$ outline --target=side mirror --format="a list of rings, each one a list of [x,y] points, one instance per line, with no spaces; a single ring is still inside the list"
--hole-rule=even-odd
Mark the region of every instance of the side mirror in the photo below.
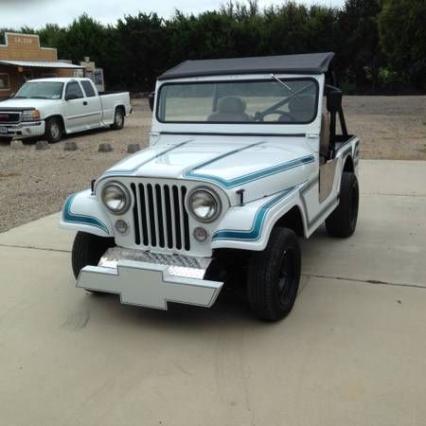
[[[326,96],[327,100],[327,108],[330,113],[336,113],[340,111],[342,107],[342,101],[343,93],[340,89],[330,86],[327,87],[327,92]]]
[[[154,108],[155,98],[155,91],[151,92],[150,92],[148,96],[149,107],[152,112]]]

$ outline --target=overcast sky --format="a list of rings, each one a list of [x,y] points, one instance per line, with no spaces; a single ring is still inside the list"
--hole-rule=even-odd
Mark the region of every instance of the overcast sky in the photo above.
[[[154,2],[145,2],[141,0],[0,0],[0,27],[8,27],[18,29],[23,26],[40,27],[47,23],[56,23],[62,25],[66,25],[81,14],[86,13],[104,23],[114,23],[120,18],[127,14],[135,14],[140,11],[145,12],[157,12],[160,16],[169,17],[174,13],[176,6],[185,13],[197,13],[203,11],[216,9],[227,1],[219,0],[158,0]],[[300,3],[340,6],[344,3],[344,0],[299,0]],[[258,0],[261,7],[276,4],[281,4],[284,0]]]

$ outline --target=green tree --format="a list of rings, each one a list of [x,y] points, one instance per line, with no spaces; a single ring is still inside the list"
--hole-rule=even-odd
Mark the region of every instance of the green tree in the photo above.
[[[51,47],[64,46],[64,38],[66,35],[66,30],[60,27],[56,24],[48,24],[37,32],[40,38],[41,46]],[[63,52],[58,52],[61,53]]]
[[[379,16],[379,25],[382,48],[389,61],[390,66],[401,75],[403,79],[420,88],[426,89],[426,4],[425,0],[384,0],[383,9]]]
[[[377,83],[377,78],[381,61],[381,55],[378,30],[377,16],[381,9],[380,0],[346,0],[344,8],[339,14],[338,18],[339,24],[339,43],[336,50],[338,51],[342,77],[359,88],[364,88],[370,86],[374,87]]]
[[[120,57],[117,59],[125,72],[123,79],[129,89],[136,90],[151,90],[158,75],[164,70],[167,65],[170,47],[167,28],[165,27],[163,19],[156,14],[148,14],[140,13],[136,16],[126,16],[123,20],[119,20],[117,26],[117,32],[120,49]]]

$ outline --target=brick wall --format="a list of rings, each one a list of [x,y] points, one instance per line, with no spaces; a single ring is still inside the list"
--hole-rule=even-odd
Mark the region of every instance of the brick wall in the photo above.
[[[0,60],[5,60],[48,61],[57,61],[57,49],[51,48],[41,48],[39,38],[37,35],[30,35],[6,33],[5,37],[6,45],[0,45]]]

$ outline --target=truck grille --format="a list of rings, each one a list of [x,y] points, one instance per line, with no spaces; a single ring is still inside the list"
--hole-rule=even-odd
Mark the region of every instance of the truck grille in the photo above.
[[[150,247],[173,249],[189,251],[190,247],[189,218],[185,206],[185,196],[187,192],[187,188],[183,186],[163,184],[139,183],[132,183],[130,185],[135,201],[133,212],[135,235],[135,244]]]
[[[9,124],[18,123],[20,120],[20,113],[18,112],[12,112],[0,111],[0,124]]]

